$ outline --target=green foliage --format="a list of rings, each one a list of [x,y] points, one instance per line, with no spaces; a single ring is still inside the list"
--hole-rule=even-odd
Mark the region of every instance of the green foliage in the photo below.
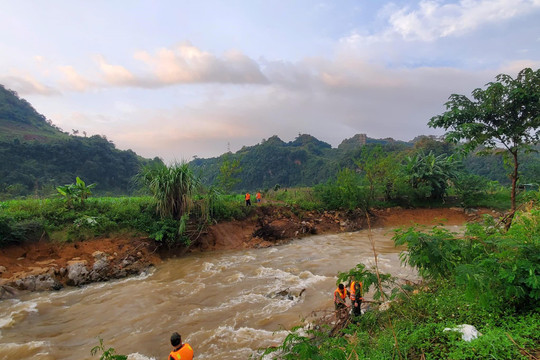
[[[112,348],[105,349],[103,342],[103,339],[99,338],[99,345],[96,346],[91,349],[91,355],[94,356],[97,354],[101,352],[100,360],[127,360],[127,356],[125,355],[119,355],[115,354],[116,350]]]
[[[456,165],[453,157],[449,157],[443,154],[436,156],[432,151],[427,154],[421,151],[413,156],[408,156],[402,170],[405,176],[405,178],[413,189],[413,193],[416,198],[442,199],[445,195],[450,181],[456,178],[457,174],[455,170]]]
[[[139,179],[141,183],[148,187],[156,202],[156,211],[160,214],[162,218],[171,217],[176,220],[180,220],[184,214],[189,214],[193,206],[193,200],[200,185],[199,179],[194,174],[188,163],[176,163],[169,166],[159,165],[144,167],[139,175]]]
[[[242,170],[240,166],[240,159],[230,159],[230,152],[222,156],[222,163],[219,169],[220,172],[217,178],[219,186],[226,192],[230,192],[234,187],[237,184],[242,180],[236,177]]]
[[[343,283],[347,284],[353,281],[358,281],[362,282],[363,293],[367,293],[373,285],[375,287],[375,291],[373,295],[374,299],[388,298],[392,297],[390,295],[381,293],[381,290],[378,285],[379,278],[383,287],[391,284],[393,280],[390,274],[380,274],[377,278],[377,274],[365,268],[365,265],[361,264],[357,264],[355,268],[349,270],[349,272],[342,272],[338,273],[338,278],[336,284]]]
[[[369,202],[373,203],[378,196],[383,195],[387,199],[392,198],[394,191],[394,187],[398,171],[398,167],[399,163],[396,159],[396,155],[385,152],[380,144],[373,146],[366,146],[362,148],[359,158],[354,160],[355,163],[362,172],[369,186]]]
[[[361,176],[351,169],[346,168],[338,172],[337,177],[335,181],[328,181],[326,184],[314,186],[315,194],[321,201],[324,208],[330,210],[343,209],[352,210],[358,208],[367,211],[371,205],[369,193],[369,187],[364,185]]]
[[[462,243],[454,239],[454,234],[443,228],[436,227],[426,233],[418,231],[414,228],[402,229],[397,230],[394,238],[395,246],[407,245],[407,251],[400,254],[401,261],[417,268],[421,276],[428,278],[438,278],[448,276],[455,268],[461,259],[462,253]]]
[[[60,195],[63,196],[66,203],[66,206],[71,207],[75,204],[83,205],[85,200],[92,194],[90,190],[96,186],[96,184],[85,185],[87,184],[77,176],[75,184],[69,184],[62,186],[57,187],[57,190]]]
[[[503,301],[510,305],[522,308],[539,306],[540,301],[540,212],[537,208],[525,213],[521,213],[516,217],[515,224],[506,232],[495,225],[491,217],[487,217],[485,226],[469,225],[465,238],[457,238],[447,230],[436,228],[427,233],[411,229],[398,231],[394,239],[396,245],[407,245],[407,251],[401,254],[402,260],[410,265],[418,268],[421,275],[430,278],[442,278],[453,279],[470,297],[479,299],[486,304]]]
[[[511,197],[513,210],[516,209],[515,197],[517,180],[519,175],[519,165],[518,154],[527,150],[540,141],[540,80],[540,69],[536,70],[526,68],[521,70],[515,79],[508,75],[501,74],[496,77],[496,81],[488,84],[486,89],[477,88],[472,93],[472,100],[463,95],[452,94],[446,105],[447,111],[441,115],[433,117],[429,122],[430,127],[441,127],[446,130],[452,129],[446,133],[448,139],[456,142],[462,140],[466,141],[465,150],[473,150],[479,146],[494,148],[501,145],[505,148],[512,159],[513,169],[511,173],[512,185]]]
[[[456,192],[463,207],[470,207],[478,204],[481,200],[487,196],[487,179],[477,175],[471,174],[460,174],[454,181]]]

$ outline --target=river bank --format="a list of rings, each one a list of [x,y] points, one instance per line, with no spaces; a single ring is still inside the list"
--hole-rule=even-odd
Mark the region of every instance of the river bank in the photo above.
[[[101,238],[78,242],[61,244],[45,241],[32,242],[19,246],[0,249],[0,298],[16,297],[19,291],[57,290],[67,286],[81,286],[89,283],[121,278],[140,273],[168,258],[179,256],[187,252],[250,248],[260,248],[283,244],[294,239],[316,234],[326,234],[355,231],[368,228],[367,218],[359,214],[343,212],[311,212],[293,213],[289,208],[266,206],[256,208],[253,216],[243,221],[235,221],[220,223],[211,226],[194,241],[192,247],[171,249],[161,248],[150,238],[126,234],[108,238]],[[459,208],[417,209],[387,208],[389,209],[374,210],[370,220],[371,227],[397,227],[417,224],[424,225],[460,225],[468,221],[478,220],[482,214],[489,213],[495,216],[501,215],[486,209],[469,211]]]

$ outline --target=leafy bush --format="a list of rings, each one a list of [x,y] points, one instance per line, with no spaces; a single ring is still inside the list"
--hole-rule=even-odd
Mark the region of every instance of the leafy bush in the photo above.
[[[330,180],[325,184],[314,186],[315,194],[322,203],[324,208],[330,210],[344,209],[351,210],[359,208],[365,211],[371,206],[368,187],[364,185],[361,177],[351,169],[345,168],[338,173],[336,180]]]
[[[464,207],[476,206],[481,199],[487,195],[487,179],[483,177],[477,175],[471,174],[460,174],[454,181],[456,192],[460,200]]]

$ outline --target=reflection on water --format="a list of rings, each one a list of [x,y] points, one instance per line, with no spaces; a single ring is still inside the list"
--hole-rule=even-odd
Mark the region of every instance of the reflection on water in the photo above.
[[[358,263],[373,265],[373,257],[367,231],[334,235],[315,236],[294,241],[287,245],[272,248],[193,254],[165,262],[150,273],[120,281],[95,284],[77,289],[68,289],[52,293],[29,294],[20,299],[0,301],[0,360],[31,358],[35,360],[70,359],[92,359],[89,349],[98,344],[98,337],[104,338],[106,347],[114,347],[118,353],[131,354],[130,359],[164,359],[170,351],[169,336],[177,330],[194,349],[197,359],[246,359],[260,348],[279,344],[286,335],[286,330],[298,324],[314,310],[331,309],[336,276],[339,271],[347,271]],[[380,228],[372,232],[379,255],[379,270],[403,278],[414,279],[417,275],[410,269],[399,266],[398,252],[391,240],[392,233]],[[306,289],[301,297],[275,296],[275,293],[286,289],[294,296]]]

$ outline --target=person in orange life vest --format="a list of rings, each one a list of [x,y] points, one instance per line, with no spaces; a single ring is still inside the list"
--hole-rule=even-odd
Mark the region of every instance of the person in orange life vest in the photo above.
[[[250,196],[249,192],[247,192],[245,196],[245,198],[246,206],[250,206],[251,205]]]
[[[362,282],[356,281],[353,280],[350,285],[350,289],[349,296],[351,300],[352,310],[352,312],[353,316],[360,316],[361,314],[361,304],[363,299],[362,296]]]
[[[170,340],[174,350],[170,354],[168,360],[192,360],[194,354],[193,350],[189,344],[183,344],[181,340],[181,336],[175,331],[171,336]]]
[[[337,288],[334,292],[334,300],[335,310],[339,310],[343,309],[350,306],[346,304],[347,291],[344,286],[344,285],[340,283]]]
[[[257,204],[258,203],[262,202],[261,201],[262,196],[260,192],[257,192],[256,197]]]

